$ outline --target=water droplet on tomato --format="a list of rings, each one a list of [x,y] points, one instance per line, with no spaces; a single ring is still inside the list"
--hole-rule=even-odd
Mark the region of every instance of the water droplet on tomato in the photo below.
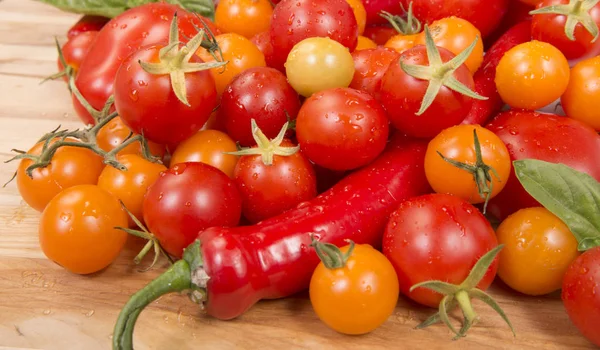
[[[134,89],[132,91],[131,89],[129,96],[131,100],[135,102],[138,101],[139,97],[138,94],[138,90]]]

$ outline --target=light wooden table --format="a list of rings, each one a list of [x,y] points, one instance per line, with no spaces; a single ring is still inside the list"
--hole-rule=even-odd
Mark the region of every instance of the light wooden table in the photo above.
[[[419,307],[401,298],[396,311],[385,325],[367,336],[353,337],[340,335],[324,326],[315,316],[305,294],[283,300],[260,303],[239,319],[225,322],[202,316],[194,305],[183,296],[175,295],[167,296],[152,304],[140,317],[135,335],[137,349],[330,349],[433,349],[445,347],[449,349],[575,349],[594,348],[577,331],[565,314],[558,294],[541,298],[519,296],[497,282],[492,288],[492,292],[513,322],[517,332],[515,339],[501,319],[482,303],[475,303],[483,320],[472,329],[467,337],[455,342],[450,341],[452,335],[444,326],[438,325],[425,330],[413,330],[415,326],[434,310]],[[16,187],[13,183],[0,191],[0,347],[47,349],[109,349],[113,326],[118,312],[129,296],[164,269],[163,265],[148,273],[139,273],[131,260],[141,243],[133,240],[117,262],[101,273],[86,277],[70,274],[45,258],[38,246],[37,227],[39,214],[28,207],[20,198]],[[78,17],[28,0],[2,0],[0,7],[0,160],[9,159],[11,148],[27,149],[45,132],[61,124],[67,128],[79,127],[65,85],[58,81],[39,85],[40,79],[56,71],[56,54],[53,42],[53,35],[63,41],[67,29]],[[17,164],[0,164],[0,183],[9,179]]]

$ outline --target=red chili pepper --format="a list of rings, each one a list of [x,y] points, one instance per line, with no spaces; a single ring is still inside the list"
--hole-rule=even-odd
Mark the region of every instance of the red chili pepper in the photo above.
[[[67,33],[67,37],[69,40],[81,33],[89,31],[100,31],[103,27],[110,19],[102,16],[97,16],[85,15],[80,18],[78,22],[77,22],[69,29]]]
[[[280,215],[251,226],[231,228],[211,228],[200,233],[199,238],[186,249],[183,259],[178,261],[167,271],[131,297],[119,316],[113,335],[113,349],[131,349],[134,324],[143,308],[162,294],[189,290],[191,299],[203,305],[208,315],[225,320],[232,319],[239,316],[261,299],[272,299],[285,297],[306,289],[319,260],[311,245],[311,233],[321,242],[343,245],[348,238],[359,244],[369,244],[380,247],[384,227],[391,212],[404,200],[430,191],[423,169],[424,155],[427,145],[425,141],[394,139],[383,154],[369,165],[349,175],[333,187],[316,198]]]
[[[483,63],[474,75],[475,87],[475,91],[479,94],[489,98],[486,100],[475,100],[472,109],[461,124],[476,124],[483,125],[494,115],[499,112],[504,104],[496,88],[495,79],[497,65],[506,52],[517,45],[531,40],[531,22],[528,20],[519,23],[511,28],[495,42],[485,54]]]

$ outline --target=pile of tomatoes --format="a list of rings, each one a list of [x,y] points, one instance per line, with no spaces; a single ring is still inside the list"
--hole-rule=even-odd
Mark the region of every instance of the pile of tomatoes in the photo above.
[[[344,334],[362,334],[374,330],[392,314],[400,293],[418,303],[440,309],[423,326],[441,321],[462,337],[477,318],[469,300],[476,297],[494,308],[510,326],[509,318],[485,291],[497,276],[517,292],[539,296],[560,290],[569,317],[588,339],[600,346],[597,326],[600,322],[600,223],[598,217],[600,166],[600,116],[594,104],[600,97],[600,2],[589,0],[402,0],[220,0],[212,17],[203,17],[162,1],[131,8],[113,19],[85,16],[72,28],[60,49],[58,67],[72,96],[74,107],[86,128],[79,130],[53,130],[26,152],[20,152],[16,181],[23,200],[41,213],[39,233],[41,247],[47,257],[73,273],[87,274],[103,270],[117,258],[130,234],[148,239],[136,262],[152,249],[172,261],[183,261],[199,240],[217,251],[214,265],[235,245],[244,246],[243,258],[261,256],[261,267],[272,275],[255,283],[272,285],[234,312],[208,311],[225,319],[237,316],[260,298],[284,297],[307,287],[316,313],[327,325]],[[210,269],[209,251],[203,249],[206,279],[193,273],[192,280],[204,301],[241,292]],[[542,167],[537,173],[517,170],[517,164],[532,167],[531,159],[567,167],[572,175],[549,177],[535,186],[526,179],[554,170]],[[460,306],[466,322],[458,332],[450,322],[446,311]],[[241,280],[253,278],[237,257],[227,271]],[[568,192],[581,197],[558,205],[546,205],[548,196]],[[285,284],[277,265],[299,274],[292,284]],[[115,334],[115,349],[131,346]],[[372,184],[390,187],[382,198]],[[299,236],[303,226],[323,229]],[[285,231],[269,237],[269,227]],[[588,208],[589,216],[570,215]],[[218,292],[211,292],[211,283],[220,283]],[[303,266],[290,266],[304,255]],[[190,269],[201,266],[188,259]]]

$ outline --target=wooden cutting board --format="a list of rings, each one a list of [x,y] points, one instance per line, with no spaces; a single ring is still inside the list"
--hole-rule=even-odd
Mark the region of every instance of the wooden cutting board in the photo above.
[[[180,295],[165,296],[150,306],[140,317],[134,338],[137,349],[400,349],[563,349],[586,349],[594,347],[579,334],[566,315],[558,294],[545,297],[528,297],[516,294],[497,281],[491,290],[514,324],[518,336],[514,338],[499,316],[481,302],[474,303],[482,319],[464,339],[451,342],[452,334],[441,324],[424,330],[414,330],[416,325],[434,311],[415,305],[402,297],[395,312],[386,324],[372,333],[364,336],[345,336],[328,329],[316,317],[305,294],[277,301],[261,302],[239,319],[225,322],[203,316],[196,306]],[[102,272],[91,276],[80,276],[69,273],[46,259],[38,246],[37,229],[39,214],[27,206],[20,198],[14,182],[0,190],[0,347],[23,349],[109,349],[114,322],[120,309],[132,293],[141,287],[166,268],[164,263],[149,272],[141,273],[131,260],[142,243],[132,239],[119,260]],[[2,0],[0,7],[0,161],[10,159],[12,148],[27,149],[43,134],[59,125],[69,128],[81,127],[74,113],[66,87],[62,81],[39,84],[42,78],[55,72],[57,57],[52,36],[64,43],[66,30],[79,18],[33,1],[17,0]],[[8,180],[16,168],[16,163],[0,164],[0,183]]]

